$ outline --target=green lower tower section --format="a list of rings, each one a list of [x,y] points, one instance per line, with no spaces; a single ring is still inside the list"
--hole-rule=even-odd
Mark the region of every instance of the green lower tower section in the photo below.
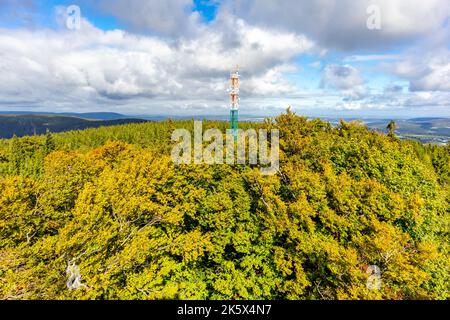
[[[230,111],[230,127],[233,133],[235,140],[237,139],[238,129],[238,111],[237,109],[233,109],[231,110]]]

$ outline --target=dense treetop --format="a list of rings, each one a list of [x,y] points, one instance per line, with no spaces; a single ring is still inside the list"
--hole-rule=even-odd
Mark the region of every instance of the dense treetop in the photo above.
[[[7,299],[449,299],[450,147],[427,146],[374,132],[357,123],[340,123],[335,129],[328,123],[301,117],[289,112],[260,124],[245,123],[244,127],[276,128],[280,130],[281,159],[279,173],[264,177],[256,165],[173,165],[170,156],[172,131],[176,128],[192,129],[192,121],[169,121],[112,127],[0,140],[0,298]],[[381,290],[368,289],[369,265],[377,265],[381,271]],[[80,272],[82,286],[70,291],[66,282],[77,267]],[[216,127],[226,130],[227,122],[204,122],[204,129]]]

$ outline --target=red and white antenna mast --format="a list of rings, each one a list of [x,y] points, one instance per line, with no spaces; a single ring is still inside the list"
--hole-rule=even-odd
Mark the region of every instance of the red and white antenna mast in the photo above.
[[[237,138],[238,126],[238,120],[239,98],[239,77],[240,79],[239,72],[239,66],[237,65],[234,71],[231,72],[230,77],[230,86],[229,90],[230,94],[230,126],[233,132],[235,139]]]

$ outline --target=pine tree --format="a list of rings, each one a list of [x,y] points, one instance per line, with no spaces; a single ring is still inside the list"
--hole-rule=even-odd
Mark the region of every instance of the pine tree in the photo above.
[[[10,139],[9,154],[9,161],[11,165],[11,173],[16,174],[20,173],[20,168],[21,164],[22,154],[18,138],[15,134],[11,140]]]
[[[55,145],[54,138],[51,132],[47,129],[46,133],[45,140],[44,148],[45,154],[49,154],[50,152],[54,151],[56,146]]]
[[[387,126],[386,128],[388,129],[388,136],[392,138],[395,137],[395,130],[397,129],[397,125],[395,121],[393,120],[391,120]]]

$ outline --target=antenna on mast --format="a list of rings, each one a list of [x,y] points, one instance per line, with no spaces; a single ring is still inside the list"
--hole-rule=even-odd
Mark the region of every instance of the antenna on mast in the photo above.
[[[231,72],[230,77],[230,86],[229,90],[230,94],[230,127],[232,131],[235,141],[237,140],[238,128],[238,119],[239,97],[239,65],[236,65],[235,69]]]

